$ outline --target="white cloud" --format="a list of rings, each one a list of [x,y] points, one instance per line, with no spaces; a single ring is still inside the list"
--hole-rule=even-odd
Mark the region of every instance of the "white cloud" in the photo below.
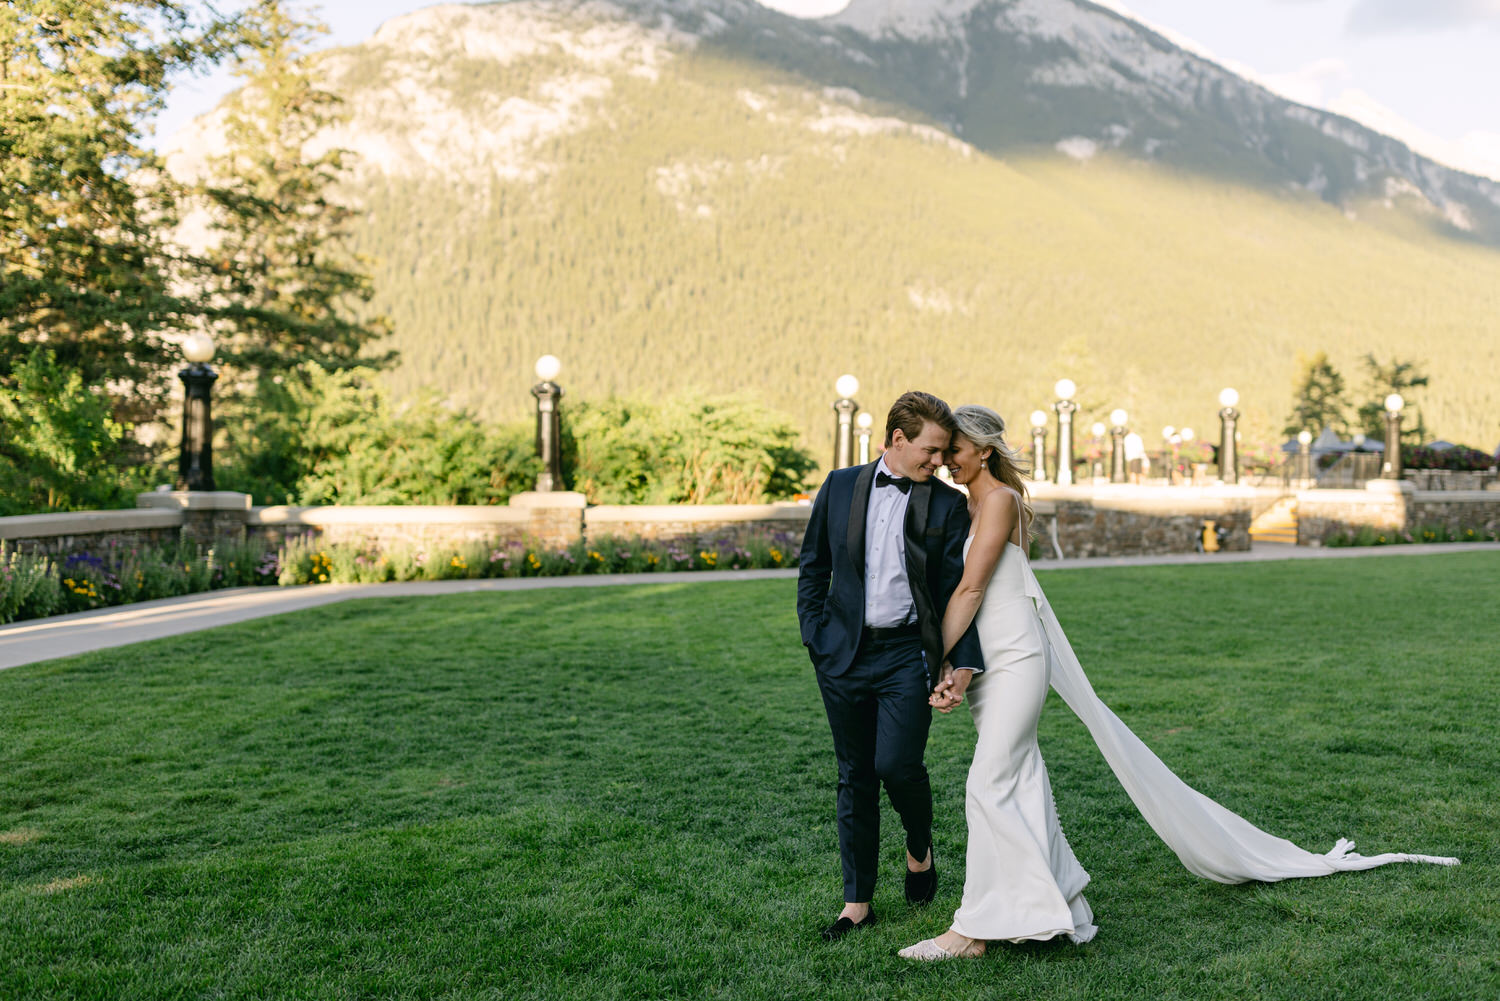
[[[761,5],[799,18],[815,18],[827,16],[841,11],[849,4],[850,0],[757,0]]]
[[[1300,103],[1312,106],[1324,106],[1329,94],[1349,87],[1353,82],[1353,72],[1343,59],[1326,56],[1289,73],[1266,75],[1260,81],[1275,92]]]
[[[1360,0],[1350,12],[1347,29],[1351,35],[1381,35],[1422,31],[1438,31],[1482,25],[1500,28],[1500,0]]]
[[[1457,141],[1444,139],[1428,132],[1354,85],[1355,77],[1348,64],[1341,59],[1329,57],[1316,60],[1292,72],[1252,78],[1273,91],[1298,103],[1339,114],[1405,143],[1420,154],[1458,169],[1500,180],[1500,134],[1472,130]]]
[[[1500,180],[1500,135],[1479,131],[1471,131],[1458,141],[1445,140],[1429,133],[1357,88],[1345,88],[1335,95],[1323,105],[1328,110],[1352,119],[1405,143],[1418,153],[1460,170]]]

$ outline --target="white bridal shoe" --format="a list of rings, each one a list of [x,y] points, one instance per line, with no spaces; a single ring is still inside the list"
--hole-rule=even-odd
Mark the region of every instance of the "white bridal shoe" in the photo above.
[[[911,960],[926,961],[939,961],[958,958],[957,954],[949,952],[937,944],[935,939],[927,939],[898,951],[898,956]]]

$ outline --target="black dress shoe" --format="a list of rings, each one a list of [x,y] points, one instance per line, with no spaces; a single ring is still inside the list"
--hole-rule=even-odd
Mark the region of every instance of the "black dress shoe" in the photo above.
[[[822,940],[830,942],[837,941],[854,930],[868,928],[876,924],[876,918],[872,910],[867,915],[865,919],[857,923],[846,917],[841,916],[831,925],[823,929],[821,933]]]
[[[908,868],[905,879],[905,898],[909,904],[929,904],[935,897],[937,886],[937,873],[934,849],[929,848],[931,863],[927,869],[919,872],[912,871]]]

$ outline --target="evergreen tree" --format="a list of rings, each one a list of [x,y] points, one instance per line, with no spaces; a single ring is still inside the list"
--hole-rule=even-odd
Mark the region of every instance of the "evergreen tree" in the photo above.
[[[43,344],[61,368],[77,372],[87,386],[110,386],[117,408],[141,417],[152,413],[164,395],[162,331],[180,324],[196,307],[171,291],[176,262],[161,237],[172,218],[176,190],[154,154],[139,144],[149,118],[161,108],[171,74],[218,55],[229,40],[228,26],[217,18],[201,26],[186,3],[162,0],[34,0],[0,4],[0,381],[15,386],[15,369]]]
[[[344,119],[339,97],[319,87],[307,50],[328,28],[283,0],[259,0],[239,21],[243,47],[235,56],[235,73],[245,84],[227,103],[226,152],[209,163],[212,177],[204,190],[214,209],[216,246],[208,252],[216,277],[212,286],[221,362],[256,380],[292,372],[308,361],[330,370],[387,363],[393,356],[367,357],[363,349],[389,332],[385,318],[361,315],[360,308],[373,294],[370,279],[343,247],[352,211],[333,197],[332,190],[349,169],[349,152],[335,148],[316,153],[312,144],[320,132]]]
[[[1347,429],[1347,416],[1349,408],[1343,376],[1334,368],[1325,352],[1319,352],[1309,358],[1299,357],[1300,373],[1295,383],[1294,394],[1294,408],[1282,433],[1288,435],[1294,435],[1305,429],[1316,435],[1326,427],[1343,434]]]
[[[1420,406],[1416,404],[1414,389],[1428,386],[1428,376],[1419,370],[1417,362],[1394,359],[1387,365],[1381,365],[1373,354],[1367,354],[1363,360],[1367,378],[1366,402],[1358,407],[1358,423],[1366,435],[1372,438],[1383,440],[1385,433],[1385,398],[1393,393],[1401,394],[1405,405],[1402,438],[1408,444],[1420,444],[1427,439],[1427,430]]]

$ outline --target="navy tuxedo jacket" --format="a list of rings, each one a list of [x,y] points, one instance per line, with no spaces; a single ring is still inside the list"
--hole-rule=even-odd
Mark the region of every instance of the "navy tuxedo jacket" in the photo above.
[[[817,670],[832,678],[842,675],[853,661],[861,638],[865,603],[864,572],[866,514],[878,462],[832,471],[816,497],[800,552],[797,608],[802,640]],[[937,685],[943,660],[941,624],[948,602],[963,575],[963,547],[970,525],[965,495],[935,477],[912,483],[904,528],[906,565],[921,634],[930,687]],[[976,627],[971,623],[948,659],[956,666],[983,670],[983,659]]]

